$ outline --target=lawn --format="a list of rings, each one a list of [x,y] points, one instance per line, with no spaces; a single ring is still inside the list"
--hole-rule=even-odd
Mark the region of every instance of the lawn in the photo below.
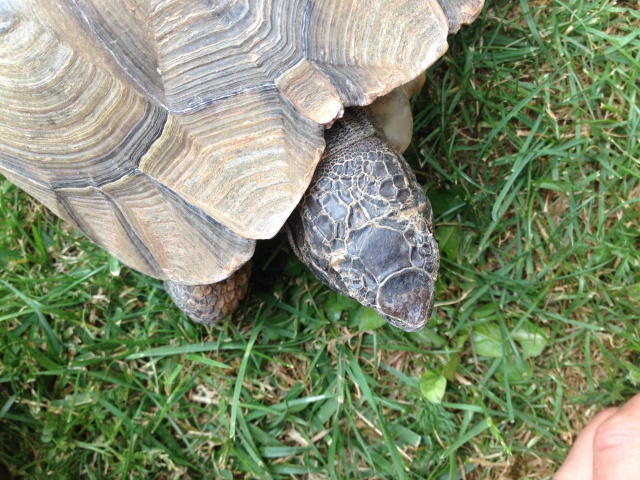
[[[279,479],[534,479],[549,478],[567,453],[569,444],[595,411],[623,401],[640,390],[640,106],[640,6],[634,1],[488,1],[478,21],[451,39],[450,51],[429,70],[424,90],[414,101],[415,137],[407,155],[434,206],[442,263],[437,286],[437,308],[426,330],[410,334],[379,324],[377,316],[325,288],[295,259],[283,235],[259,245],[249,294],[233,317],[210,329],[193,324],[172,305],[161,284],[118,263],[6,181],[0,187],[0,478],[113,479],[256,478]]]

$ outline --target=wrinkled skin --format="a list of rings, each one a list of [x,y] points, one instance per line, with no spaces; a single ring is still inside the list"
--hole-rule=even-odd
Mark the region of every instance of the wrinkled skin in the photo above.
[[[393,325],[407,331],[419,330],[425,326],[432,313],[434,298],[434,285],[439,265],[439,253],[434,237],[431,206],[406,161],[388,145],[383,133],[375,124],[367,109],[347,109],[343,118],[335,123],[325,136],[327,144],[324,157],[302,202],[287,223],[289,239],[298,257],[326,284],[341,293],[375,309]]]

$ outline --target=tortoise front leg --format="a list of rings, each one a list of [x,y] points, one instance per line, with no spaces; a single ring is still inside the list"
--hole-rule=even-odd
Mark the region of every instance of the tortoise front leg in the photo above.
[[[164,281],[165,289],[175,304],[188,316],[195,322],[207,325],[211,325],[220,321],[233,312],[247,292],[251,270],[251,262],[248,262],[224,281],[203,285],[184,285],[169,281]]]

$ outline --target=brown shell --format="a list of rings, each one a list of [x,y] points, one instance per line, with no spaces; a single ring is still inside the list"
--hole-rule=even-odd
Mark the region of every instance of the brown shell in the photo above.
[[[218,0],[211,2],[176,0],[6,0],[0,3],[0,172],[126,264],[154,277],[190,284],[202,284],[224,279],[252,256],[256,239],[272,237],[281,227],[306,190],[324,147],[324,127],[342,114],[344,106],[364,105],[420,74],[446,50],[446,33],[474,19],[481,6],[481,0],[324,0]]]

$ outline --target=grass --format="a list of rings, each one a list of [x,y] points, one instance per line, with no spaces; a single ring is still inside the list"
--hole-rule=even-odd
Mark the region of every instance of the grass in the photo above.
[[[549,478],[567,453],[568,446],[592,413],[636,394],[640,380],[640,265],[640,87],[640,14],[637,3],[623,1],[489,2],[478,21],[452,39],[450,52],[429,71],[426,87],[414,103],[416,134],[408,157],[433,202],[443,263],[437,287],[439,306],[427,330],[410,334],[374,324],[366,311],[322,287],[293,256],[282,236],[261,244],[257,252],[250,294],[234,317],[211,329],[192,324],[172,306],[160,283],[118,264],[9,183],[0,184],[0,402],[0,478],[175,478],[442,479]],[[440,404],[425,399],[444,384],[446,389]]]

